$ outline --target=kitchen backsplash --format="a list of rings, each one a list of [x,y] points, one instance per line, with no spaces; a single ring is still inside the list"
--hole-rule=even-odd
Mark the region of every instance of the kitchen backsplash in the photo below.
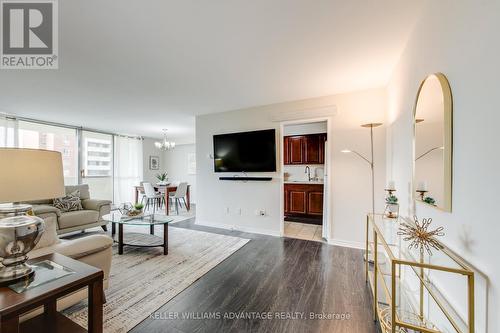
[[[285,165],[284,167],[285,177],[284,181],[307,181],[307,174],[305,171],[307,165],[296,165],[298,166],[290,165]],[[311,178],[318,178],[318,180],[323,180],[324,176],[324,165],[308,165],[311,171]]]

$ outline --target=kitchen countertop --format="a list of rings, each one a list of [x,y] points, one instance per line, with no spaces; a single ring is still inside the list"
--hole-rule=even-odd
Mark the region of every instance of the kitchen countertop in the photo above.
[[[283,182],[285,183],[283,184],[299,184],[316,185],[324,185],[324,184],[323,180],[318,181],[314,180],[310,181],[304,180],[288,180]]]

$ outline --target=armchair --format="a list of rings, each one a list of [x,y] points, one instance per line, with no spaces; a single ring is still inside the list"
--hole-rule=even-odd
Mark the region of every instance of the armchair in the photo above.
[[[83,185],[69,186],[65,187],[67,194],[74,192],[76,190],[80,190],[80,197],[83,209],[81,210],[66,212],[62,212],[52,205],[52,200],[46,200],[33,202],[29,202],[33,205],[33,213],[38,216],[44,219],[54,219],[57,223],[57,233],[62,234],[86,229],[99,226],[107,231],[106,226],[108,222],[103,220],[101,216],[108,214],[111,209],[111,201],[107,200],[99,200],[90,198],[89,188],[87,184]]]

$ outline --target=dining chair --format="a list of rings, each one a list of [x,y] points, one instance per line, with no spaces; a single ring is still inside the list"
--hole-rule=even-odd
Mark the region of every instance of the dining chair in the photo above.
[[[141,204],[144,204],[144,200],[146,197],[143,185],[145,182],[146,181],[141,181],[140,184],[140,186],[143,188],[139,190],[139,194],[141,197]]]
[[[147,210],[151,202],[153,206],[153,213],[154,215],[156,209],[156,205],[160,206],[163,199],[164,202],[164,196],[160,193],[156,192],[154,188],[151,183],[147,182],[144,182],[143,185],[146,199],[147,197],[146,209],[144,210]]]
[[[185,206],[187,210],[187,204],[185,198],[187,194],[188,183],[186,182],[181,182],[177,185],[177,189],[174,193],[170,193],[169,198],[170,201],[171,199],[175,200],[175,207],[177,215],[179,215],[179,205],[183,206],[182,205],[181,200],[184,202],[184,206]]]

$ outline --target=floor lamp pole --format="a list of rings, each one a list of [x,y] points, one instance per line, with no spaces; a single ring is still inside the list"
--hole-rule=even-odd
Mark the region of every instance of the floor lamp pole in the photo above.
[[[356,151],[347,149],[342,150],[342,152],[347,153],[354,153],[365,161],[370,165],[371,171],[371,178],[372,210],[372,214],[375,215],[375,201],[374,194],[375,190],[374,179],[374,143],[373,128],[378,127],[382,125],[382,123],[371,123],[367,124],[363,124],[361,127],[366,128],[370,128],[370,140],[371,156],[371,160],[365,157]],[[369,258],[369,253],[364,254],[364,258],[369,262],[373,262],[373,260]]]
[[[371,149],[371,171],[372,199],[372,214],[375,214],[375,208],[374,189],[374,160],[373,133],[373,124],[371,124],[370,129]]]
[[[370,139],[371,157],[371,161],[369,161],[371,169],[371,177],[372,197],[372,214],[375,214],[375,204],[374,191],[375,193],[374,186],[375,188],[374,181],[374,142],[373,129],[374,127],[378,127],[382,125],[382,123],[368,123],[370,124],[365,124],[361,125],[361,127],[368,128],[370,128]]]
[[[372,214],[375,214],[375,201],[374,194],[375,190],[374,177],[375,177],[374,172],[374,142],[373,129],[374,127],[378,127],[382,125],[382,123],[368,123],[370,124],[365,124],[361,125],[361,127],[366,128],[370,128],[370,142],[371,156],[371,160],[365,157],[361,154],[356,151],[348,149],[341,150],[343,151],[341,152],[348,153],[354,153],[358,156],[364,160],[370,165],[371,171],[371,183],[372,205]]]

